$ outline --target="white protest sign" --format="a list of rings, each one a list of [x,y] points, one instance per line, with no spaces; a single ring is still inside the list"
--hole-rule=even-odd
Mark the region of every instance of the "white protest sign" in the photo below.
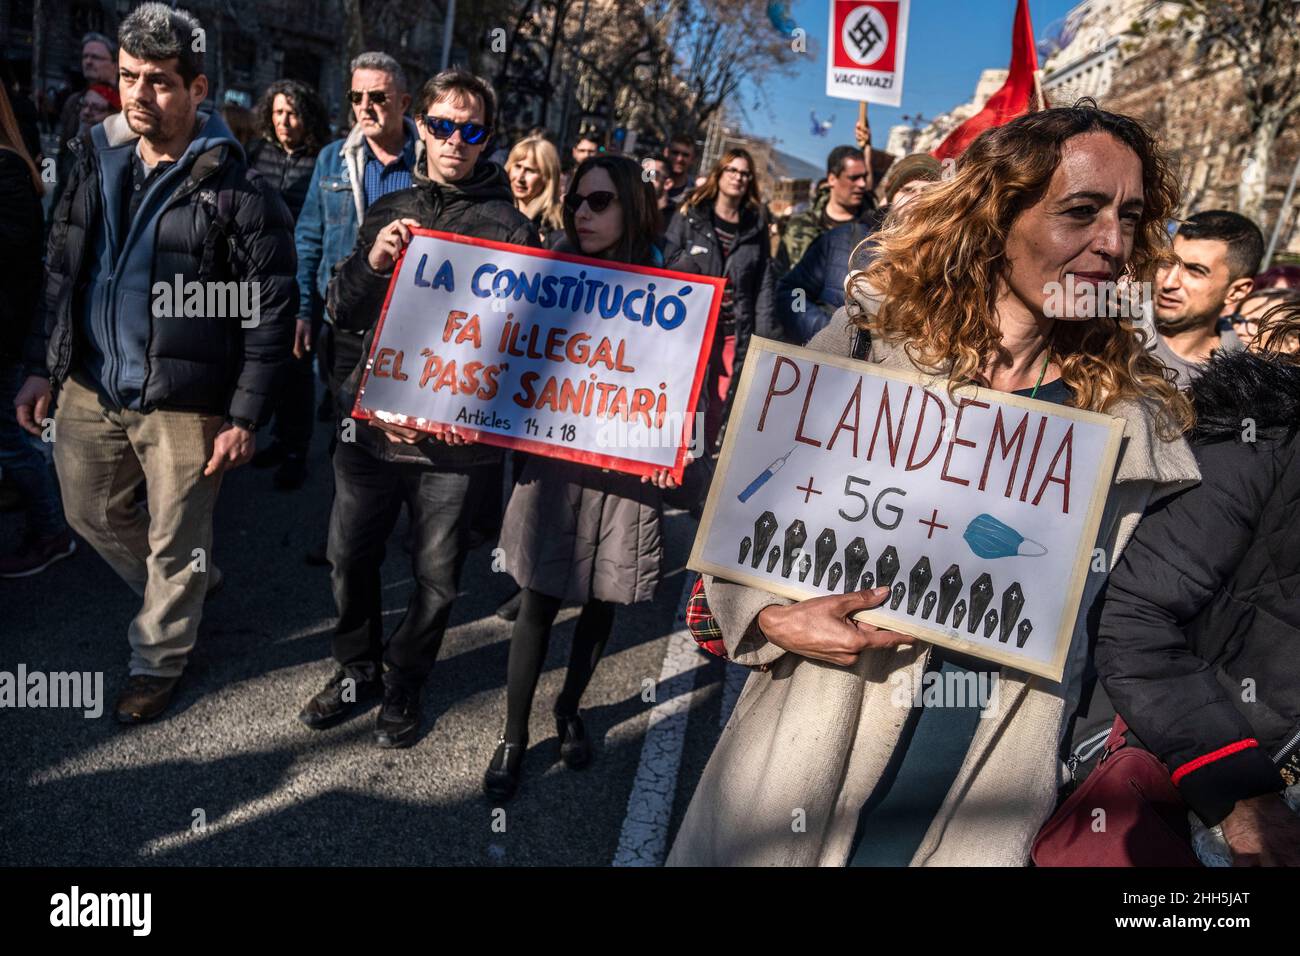
[[[888,585],[893,590],[887,604],[856,616],[872,624],[1059,681],[1124,429],[1120,419],[987,389],[963,387],[949,397],[946,381],[757,338],[751,339],[720,460],[688,566],[697,570],[795,599]]]
[[[830,0],[826,92],[829,96],[893,106],[901,106],[910,0]]]
[[[432,433],[450,425],[469,439],[642,475],[667,467],[680,482],[724,281],[416,229],[391,281],[352,414],[358,418],[379,418]]]

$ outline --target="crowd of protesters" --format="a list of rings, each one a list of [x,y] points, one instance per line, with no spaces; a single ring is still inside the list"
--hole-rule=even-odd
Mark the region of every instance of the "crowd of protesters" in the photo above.
[[[327,564],[338,615],[332,636],[333,676],[301,707],[300,721],[321,731],[378,706],[373,739],[381,749],[412,746],[469,550],[494,534],[519,592],[499,614],[513,621],[504,722],[482,784],[495,800],[519,789],[535,692],[559,609],[580,606],[563,687],[552,708],[561,760],[576,770],[594,756],[580,704],[623,606],[650,601],[661,578],[664,507],[698,512],[752,335],[1122,418],[1125,438],[1098,541],[1113,571],[1089,575],[1063,679],[1049,682],[853,620],[888,597],[876,590],[798,601],[706,575],[703,592],[730,660],[754,673],[698,784],[668,859],[671,864],[1020,865],[1063,795],[1060,770],[1078,741],[1118,715],[1167,769],[1194,817],[1221,837],[1235,862],[1300,863],[1300,820],[1283,796],[1300,779],[1300,512],[1300,274],[1286,265],[1260,272],[1264,241],[1256,224],[1234,212],[1206,209],[1176,223],[1180,190],[1157,140],[1139,123],[1088,104],[1036,111],[980,135],[950,172],[925,153],[899,158],[876,184],[868,128],[860,121],[856,144],[835,147],[809,205],[774,233],[753,154],[736,147],[702,170],[692,138],[674,134],[653,155],[621,156],[585,133],[566,151],[541,130],[498,144],[502,107],[487,80],[453,68],[414,88],[391,55],[365,52],[350,63],[351,129],[334,139],[322,98],[300,81],[275,81],[252,110],[214,109],[193,14],[149,2],[126,15],[115,40],[96,33],[83,38],[84,87],[60,111],[53,204],[46,222],[39,147],[9,89],[0,89],[0,468],[27,521],[20,549],[0,559],[0,577],[34,577],[87,542],[142,599],[128,630],[129,671],[114,708],[120,723],[152,721],[167,711],[195,644],[205,601],[223,582],[211,553],[213,517],[224,473],[250,461],[287,493],[305,484],[315,423],[328,422],[333,498],[316,561]],[[705,454],[688,464],[681,488],[665,470],[646,478],[473,442],[449,426],[428,432],[350,414],[395,265],[415,228],[725,279],[703,396]],[[1153,297],[1137,321],[1106,313],[1061,319],[1047,307],[1045,285],[1062,277],[1150,281]],[[161,314],[152,299],[157,278],[257,284],[260,319]],[[892,677],[975,672],[1003,682],[995,708],[915,705],[901,717],[889,694]],[[385,633],[380,568],[403,506],[409,515],[412,594],[397,627]],[[497,495],[509,467],[514,492]]]

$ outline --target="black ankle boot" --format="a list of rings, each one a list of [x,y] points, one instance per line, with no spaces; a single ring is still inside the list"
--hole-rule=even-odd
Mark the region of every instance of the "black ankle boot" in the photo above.
[[[577,714],[570,716],[556,715],[557,734],[560,742],[560,753],[563,761],[570,769],[579,769],[589,764],[591,755],[589,743],[581,717]]]
[[[519,743],[506,742],[503,736],[499,738],[498,745],[491,762],[484,775],[483,788],[486,795],[499,799],[508,799],[515,793],[520,780],[523,757],[527,749],[527,742]]]

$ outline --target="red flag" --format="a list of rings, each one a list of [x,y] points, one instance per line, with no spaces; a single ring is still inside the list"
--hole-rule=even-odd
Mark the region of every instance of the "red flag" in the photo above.
[[[1037,69],[1037,56],[1028,0],[1018,0],[1012,36],[1012,55],[1008,77],[1004,85],[990,97],[983,109],[952,131],[931,154],[939,160],[959,156],[980,133],[989,128],[999,126],[1028,111],[1035,95],[1035,73]]]

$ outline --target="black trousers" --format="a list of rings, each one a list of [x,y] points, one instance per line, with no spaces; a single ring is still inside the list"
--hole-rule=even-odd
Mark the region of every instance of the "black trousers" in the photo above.
[[[279,367],[276,380],[276,389],[274,435],[276,442],[286,445],[292,453],[306,455],[312,436],[316,416],[315,393],[315,375],[313,365],[313,353],[309,352],[301,358],[289,357]]]
[[[386,664],[385,680],[416,688],[424,682],[436,660],[458,588],[469,524],[485,488],[492,465],[443,470],[421,465],[382,461],[351,442],[339,442],[333,454],[335,497],[331,512],[327,555],[332,566],[331,579],[339,616],[332,642],[335,660],[358,680],[374,679]],[[381,567],[386,544],[405,501],[413,530],[412,571],[416,585],[405,614],[385,645],[383,640]]]
[[[290,356],[281,364],[276,377],[274,403],[274,435],[276,442],[287,446],[292,453],[306,455],[312,436],[316,417],[314,360],[320,349],[320,330],[323,325],[323,302],[313,293],[312,310],[312,333],[313,349],[301,358]]]

